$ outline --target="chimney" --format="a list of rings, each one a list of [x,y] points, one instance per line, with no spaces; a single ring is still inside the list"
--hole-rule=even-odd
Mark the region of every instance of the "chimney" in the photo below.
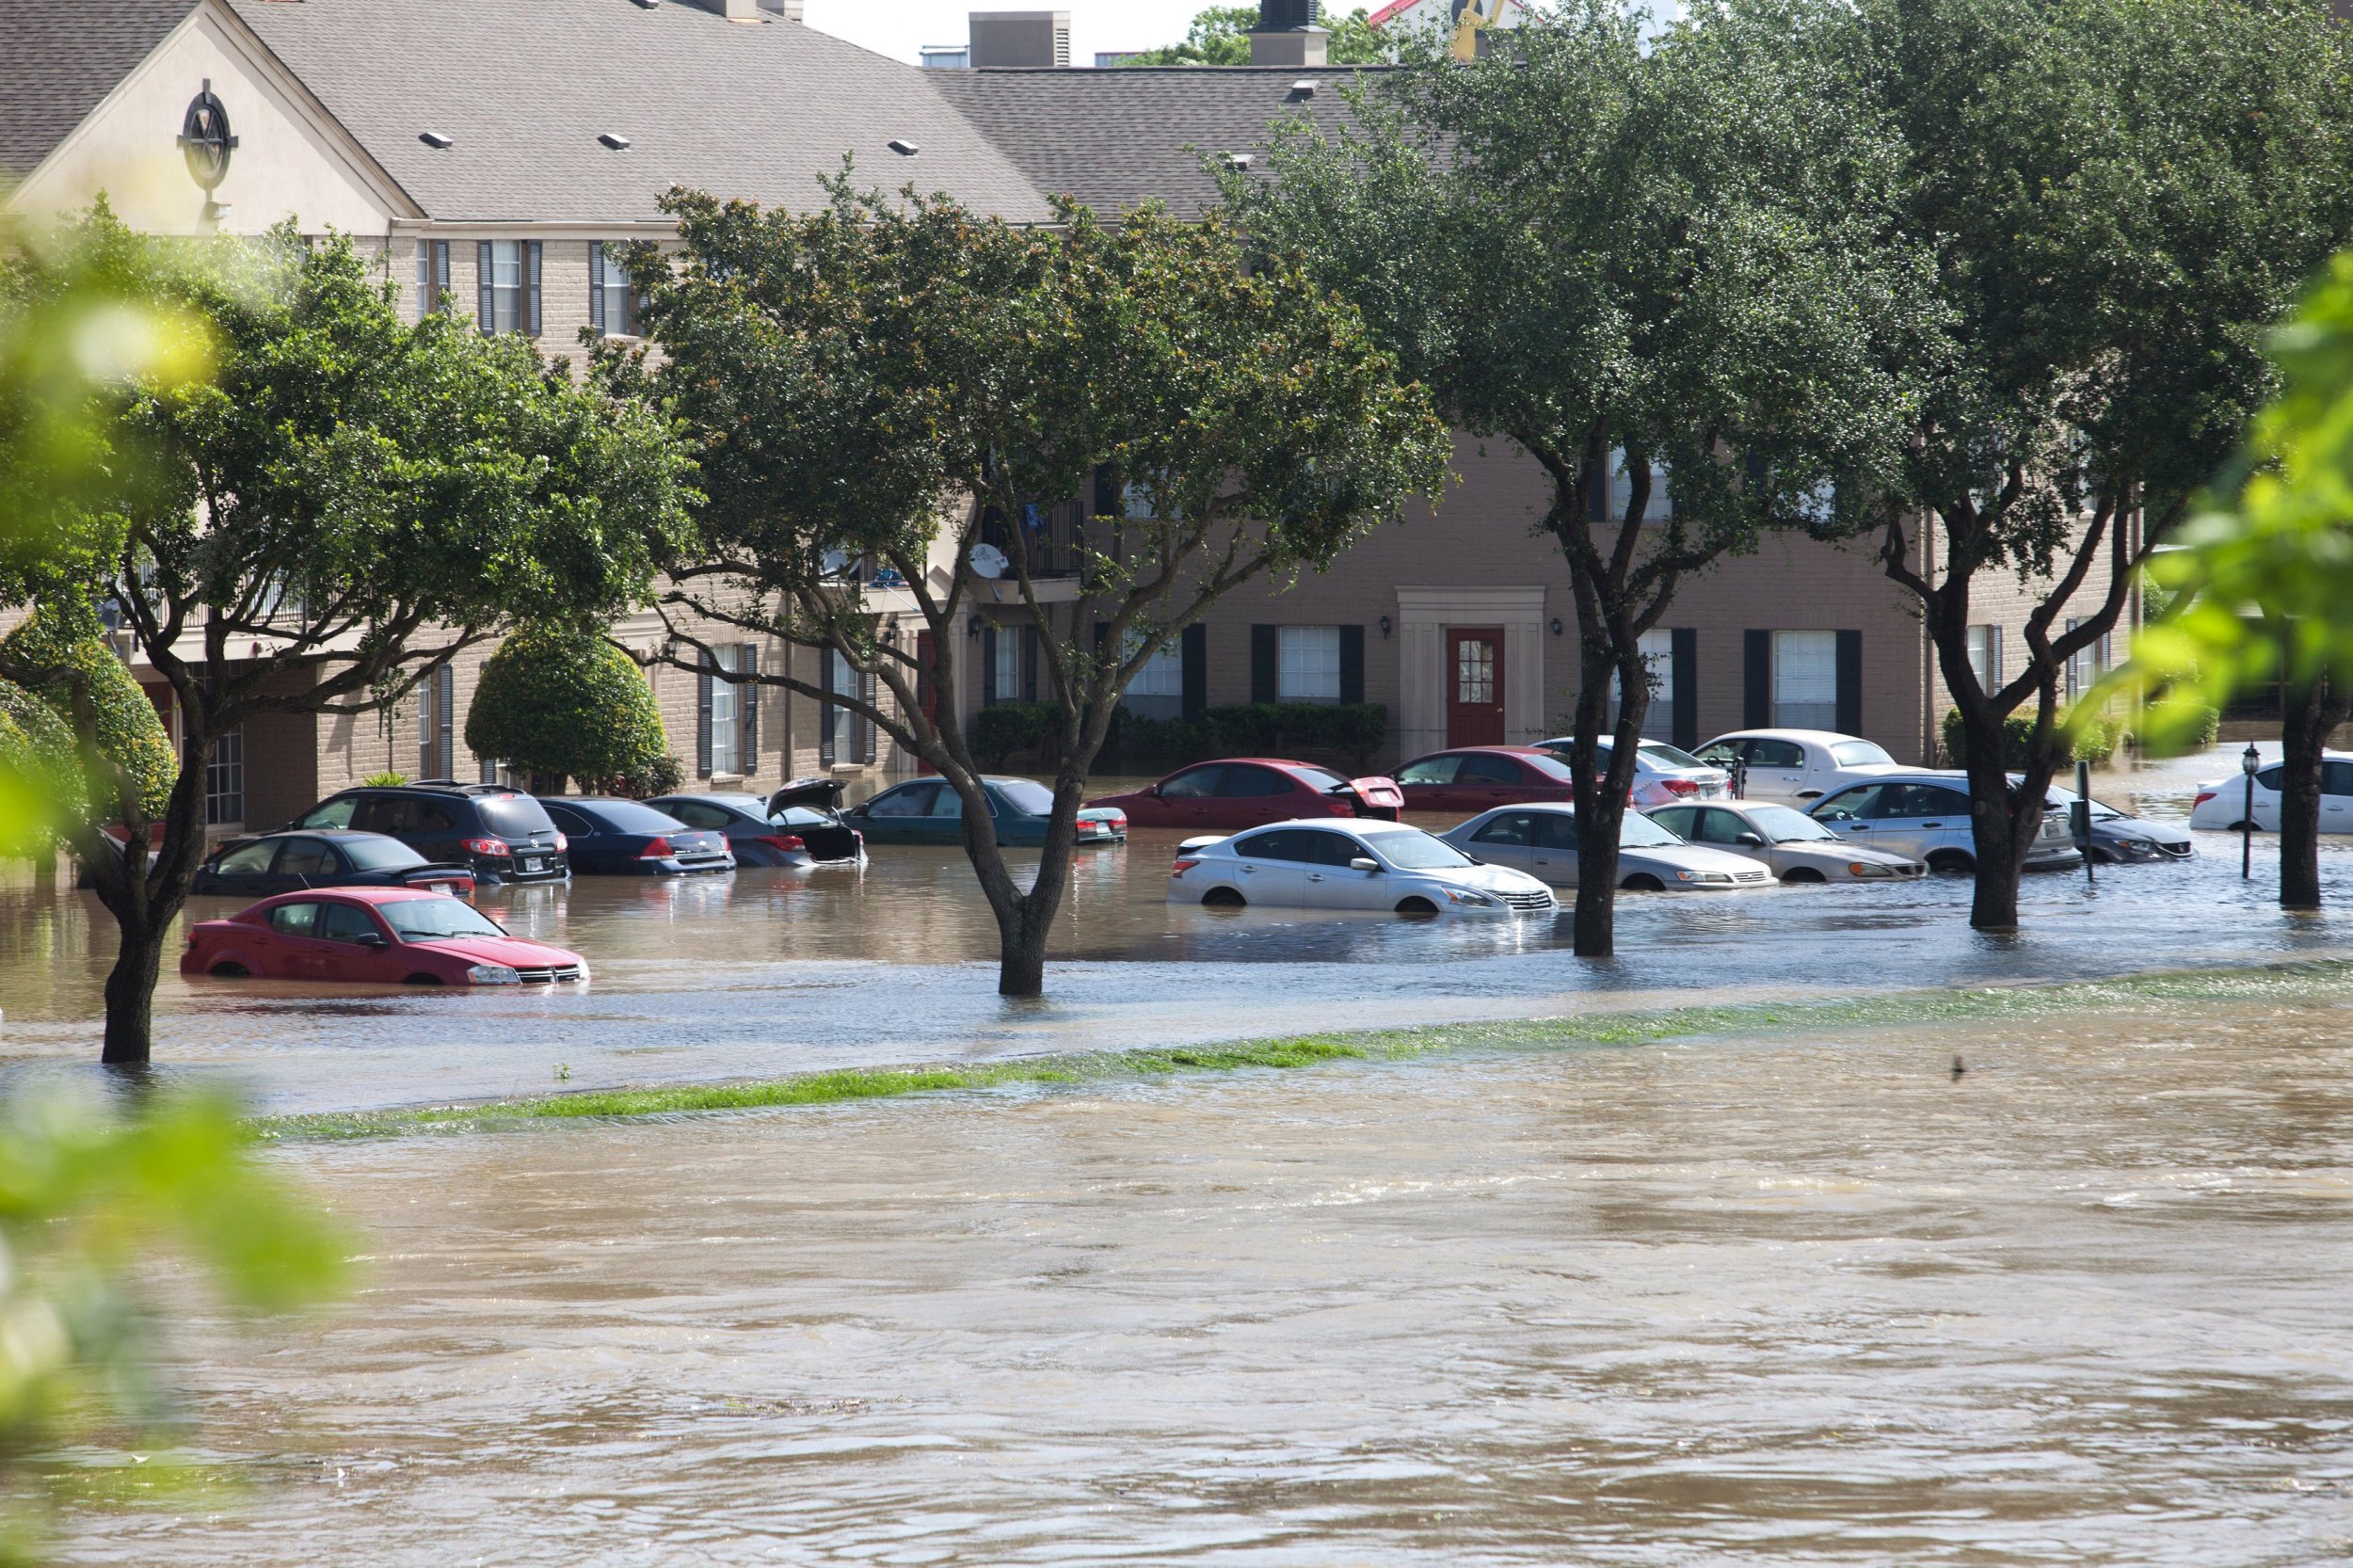
[[[758,0],[759,8],[785,21],[802,24],[805,20],[805,0]]]
[[[1320,6],[1317,0],[1260,0],[1258,24],[1249,33],[1252,65],[1288,68],[1321,67],[1327,63],[1328,33],[1318,26]]]
[[[741,22],[752,22],[760,20],[760,8],[755,0],[688,0],[688,2],[730,21]]]
[[[992,11],[969,13],[969,66],[974,69],[1006,68],[1067,69],[1070,63],[1069,11]]]

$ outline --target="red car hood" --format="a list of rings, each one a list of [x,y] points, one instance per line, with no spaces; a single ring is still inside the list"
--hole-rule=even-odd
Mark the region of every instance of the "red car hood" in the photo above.
[[[518,968],[547,968],[584,965],[584,960],[571,952],[520,938],[502,936],[461,936],[408,943],[459,957],[472,964],[501,965]]]

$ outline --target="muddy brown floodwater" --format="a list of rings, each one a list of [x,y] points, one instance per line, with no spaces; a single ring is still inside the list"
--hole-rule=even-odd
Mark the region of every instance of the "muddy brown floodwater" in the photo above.
[[[1421,1061],[290,1149],[284,1155],[369,1240],[364,1290],[325,1323],[244,1341],[200,1322],[193,1347],[213,1458],[260,1478],[249,1505],[209,1515],[130,1514],[96,1521],[73,1551],[79,1563],[288,1565],[929,1563],[2306,1564],[2353,1554],[2353,1013],[2305,984],[2292,1000],[2141,1005],[2010,1022],[1543,1051],[1485,1049]]]

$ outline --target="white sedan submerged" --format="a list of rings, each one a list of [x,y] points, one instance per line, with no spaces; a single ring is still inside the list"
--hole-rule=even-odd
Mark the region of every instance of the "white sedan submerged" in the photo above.
[[[1549,912],[1558,904],[1545,884],[1521,872],[1481,863],[1418,828],[1388,823],[1304,819],[1273,824],[1227,838],[1189,840],[1171,867],[1169,902],[1227,907],[1264,905],[1344,910],[1379,910],[1408,914],[1496,914]]]

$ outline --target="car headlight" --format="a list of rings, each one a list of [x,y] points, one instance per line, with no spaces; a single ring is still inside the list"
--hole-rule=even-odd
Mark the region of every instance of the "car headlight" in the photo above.
[[[1497,901],[1489,895],[1475,891],[1449,888],[1446,892],[1450,901],[1457,904],[1477,907],[1493,907]]]
[[[1679,881],[1703,885],[1730,885],[1736,879],[1728,873],[1681,871],[1675,873]]]
[[[472,965],[466,973],[469,983],[475,984],[520,984],[519,970],[506,965]]]
[[[1847,869],[1853,876],[1865,878],[1889,876],[1893,874],[1893,869],[1883,864],[1865,862],[1849,862]]]

